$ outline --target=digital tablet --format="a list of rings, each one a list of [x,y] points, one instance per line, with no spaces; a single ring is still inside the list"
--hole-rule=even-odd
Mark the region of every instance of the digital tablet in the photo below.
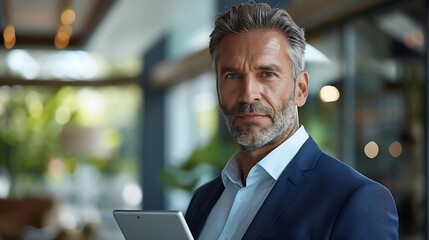
[[[114,210],[113,213],[115,219],[122,233],[126,240],[167,240],[171,239],[178,240],[194,240],[183,215],[180,211],[155,211],[133,210]]]

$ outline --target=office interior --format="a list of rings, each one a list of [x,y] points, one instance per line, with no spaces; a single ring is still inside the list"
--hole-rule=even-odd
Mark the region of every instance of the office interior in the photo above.
[[[215,79],[208,50],[209,37],[216,15],[232,5],[244,1],[232,0],[126,0],[68,0],[58,1],[0,0],[0,24],[2,32],[0,51],[0,239],[123,239],[112,215],[113,209],[178,210],[185,212],[194,189],[217,175],[238,147],[230,138],[217,105]],[[310,93],[306,105],[300,109],[300,121],[323,150],[345,162],[372,179],[385,185],[391,192],[396,202],[400,220],[400,239],[429,239],[428,172],[429,67],[428,46],[429,4],[422,0],[266,0],[269,4],[287,9],[295,21],[305,29],[307,38],[306,69],[310,75]]]

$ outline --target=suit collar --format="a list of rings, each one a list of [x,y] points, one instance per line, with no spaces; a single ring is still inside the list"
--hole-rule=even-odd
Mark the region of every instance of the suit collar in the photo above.
[[[242,239],[258,239],[270,225],[276,221],[277,217],[281,214],[307,181],[309,177],[306,172],[312,170],[316,164],[318,158],[321,153],[321,151],[312,138],[310,137],[304,144],[296,155],[282,173],[273,188],[269,194]]]
[[[258,167],[262,167],[276,182],[283,171],[307,140],[309,136],[304,127],[305,126],[300,126],[298,130],[282,143],[270,152],[257,163],[253,168]],[[229,160],[222,171],[221,175],[224,186],[226,186],[228,182],[232,182],[238,186],[242,187],[241,172],[241,168],[237,158],[237,151]]]
[[[305,126],[301,126],[295,133],[274,149],[256,164],[259,165],[263,168],[270,174],[273,179],[277,181],[283,171],[292,160],[299,150],[303,145],[309,137],[309,136],[304,127]],[[281,159],[281,161],[278,160]]]
[[[192,215],[188,219],[188,224],[190,228],[195,236],[195,239],[197,239],[201,232],[208,217],[208,216],[224,190],[224,186],[220,177],[218,177],[211,182],[207,184],[213,185],[213,190],[207,193],[207,195],[202,196],[197,200],[199,204],[199,210],[198,212],[202,214],[194,217],[193,214],[197,214],[195,212],[187,211],[187,215]]]

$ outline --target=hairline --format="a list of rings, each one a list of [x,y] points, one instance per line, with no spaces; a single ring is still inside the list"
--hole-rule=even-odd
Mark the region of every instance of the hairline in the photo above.
[[[255,27],[241,32],[233,32],[225,33],[219,41],[216,48],[214,48],[213,53],[211,56],[212,62],[212,68],[215,72],[216,76],[216,80],[218,75],[217,70],[217,62],[219,54],[219,47],[221,43],[225,36],[233,34],[239,34],[248,33],[252,31],[260,30],[268,32],[270,31],[280,33],[285,39],[287,43],[287,47],[285,56],[286,56],[288,62],[291,69],[291,75],[294,81],[295,81],[298,74],[304,70],[302,69],[295,69],[292,59],[293,50],[292,49],[289,38],[281,31],[277,29],[273,28],[259,28]]]

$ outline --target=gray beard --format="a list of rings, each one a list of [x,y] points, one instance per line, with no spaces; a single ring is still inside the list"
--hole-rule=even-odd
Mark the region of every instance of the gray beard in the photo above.
[[[288,133],[294,125],[295,116],[294,111],[294,99],[292,95],[287,101],[283,102],[282,106],[278,110],[279,115],[275,115],[274,110],[260,103],[240,104],[238,110],[232,113],[226,113],[222,111],[229,130],[232,136],[242,148],[250,150],[260,148],[272,144],[280,138]],[[265,128],[258,132],[253,133],[239,129],[233,126],[232,120],[235,115],[252,112],[261,112],[267,114],[271,119],[273,123],[272,125]]]

